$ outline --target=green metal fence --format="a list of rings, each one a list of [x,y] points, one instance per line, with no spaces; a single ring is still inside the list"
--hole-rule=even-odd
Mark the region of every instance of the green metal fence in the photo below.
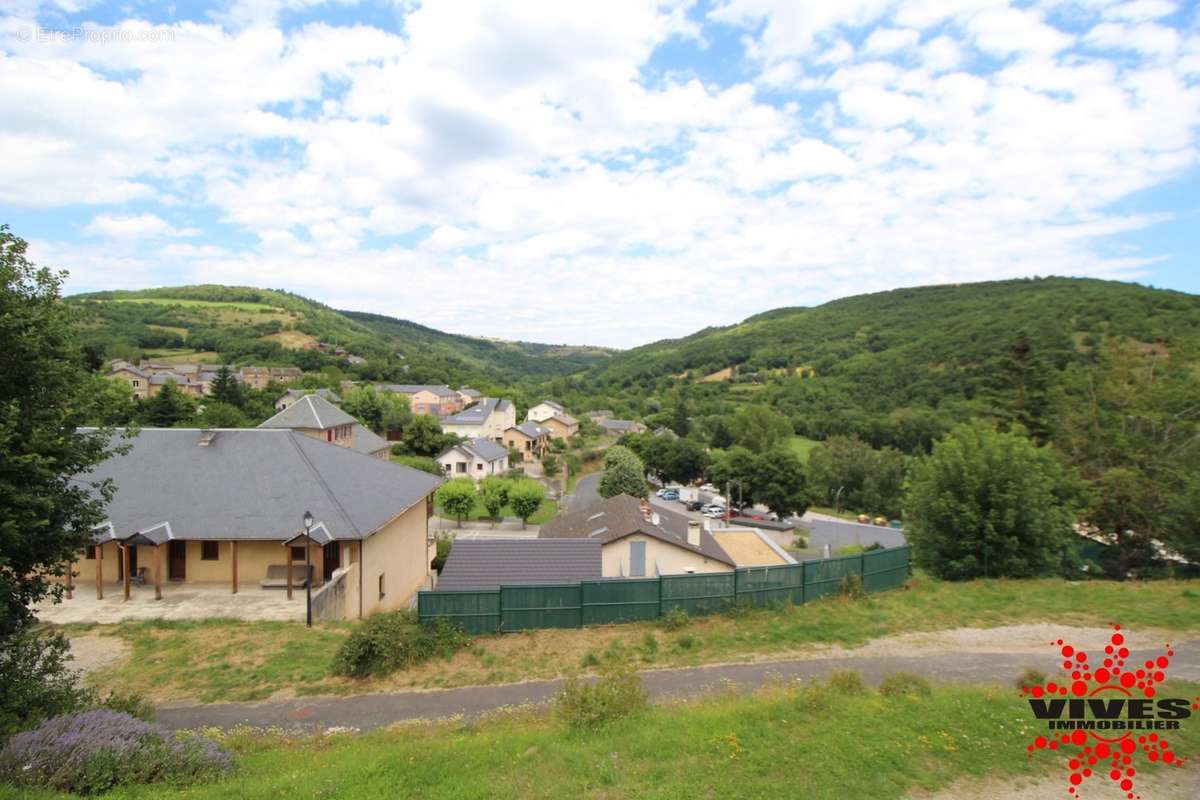
[[[865,591],[874,592],[902,586],[909,574],[910,547],[904,546],[850,556],[769,567],[742,568],[726,573],[667,575],[656,578],[598,580],[572,584],[503,587],[480,591],[423,591],[418,594],[418,614],[422,622],[443,618],[461,625],[467,633],[477,634],[549,628],[567,628],[656,618],[676,607],[694,616],[721,610],[736,602],[748,602],[757,607],[779,602],[798,604],[840,591],[846,574],[860,574]]]

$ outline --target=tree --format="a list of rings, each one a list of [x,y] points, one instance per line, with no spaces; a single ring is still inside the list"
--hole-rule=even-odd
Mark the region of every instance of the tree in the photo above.
[[[89,385],[74,332],[74,314],[59,298],[63,274],[34,266],[26,257],[26,243],[0,225],[0,637],[13,635],[33,620],[28,606],[49,597],[58,599],[63,588],[56,582],[90,542],[94,527],[104,520],[104,505],[112,497],[113,487],[100,481],[90,489],[86,481],[72,480],[106,459],[112,430],[82,432],[78,428],[86,423]]]
[[[904,475],[907,468],[907,458],[898,450],[888,447],[876,449],[856,437],[832,436],[810,451],[807,465],[811,501],[816,505],[850,509],[873,514],[885,514],[891,518],[901,514]]]
[[[168,380],[157,394],[143,402],[141,416],[149,426],[165,428],[171,427],[192,417],[195,410],[195,405],[191,398],[185,395],[177,388],[172,380]]]
[[[468,518],[473,508],[476,497],[476,487],[473,479],[467,477],[451,479],[440,486],[436,493],[437,504],[443,511],[456,519],[457,527],[461,527],[462,520]]]
[[[86,385],[79,400],[80,412],[85,424],[93,426],[127,426],[133,422],[138,412],[138,406],[132,394],[131,387],[126,381],[98,375],[90,375],[86,377]]]
[[[211,397],[216,401],[237,408],[241,408],[243,401],[242,387],[227,365],[222,365],[211,384]]]
[[[479,490],[481,501],[493,525],[500,520],[502,510],[508,502],[512,482],[500,476],[489,476],[480,481]]]
[[[545,498],[546,492],[545,486],[536,480],[526,478],[515,481],[510,488],[508,495],[508,501],[514,513],[521,518],[523,530],[528,520],[540,509]]]
[[[247,419],[239,408],[224,402],[210,401],[205,404],[201,413],[196,417],[196,425],[207,428],[235,428],[247,426]]]
[[[766,405],[753,404],[742,407],[733,418],[732,427],[733,436],[738,444],[755,452],[767,452],[794,433],[792,426],[788,419]]]
[[[542,460],[543,474],[549,478],[554,478],[561,472],[561,466],[558,457],[553,454],[547,454]]]
[[[648,491],[643,463],[639,457],[630,449],[621,445],[615,445],[606,452],[604,470],[597,490],[601,497],[610,498],[619,494],[628,494],[635,497],[645,497]]]
[[[412,416],[409,422],[403,431],[404,440],[413,454],[428,456],[437,456],[445,447],[446,438],[436,417],[425,414],[417,414]]]
[[[686,405],[681,399],[674,407],[670,423],[670,427],[678,436],[683,437],[688,435],[690,428],[690,424]]]
[[[804,468],[796,455],[782,447],[756,456],[749,494],[753,501],[765,505],[782,519],[789,515],[802,515],[807,507],[807,497]]]
[[[382,435],[390,431],[400,431],[411,426],[413,419],[407,398],[403,395],[392,392],[378,390],[372,387],[356,387],[345,393],[341,407],[345,411],[358,419],[371,430]]]
[[[1072,561],[1076,538],[1071,528],[1079,501],[1077,483],[1049,449],[1037,446],[1019,429],[1000,433],[983,422],[959,425],[934,446],[932,453],[914,463],[905,486],[906,534],[913,548],[915,562],[940,578],[958,580],[979,577],[1025,577],[1062,573]]]

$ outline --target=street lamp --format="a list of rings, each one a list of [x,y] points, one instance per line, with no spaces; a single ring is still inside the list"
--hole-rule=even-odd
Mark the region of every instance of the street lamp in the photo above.
[[[305,531],[305,565],[306,569],[305,576],[306,600],[306,627],[312,628],[311,576],[310,552],[311,550],[310,533],[313,522],[313,517],[310,511],[305,510],[303,517],[303,523]]]

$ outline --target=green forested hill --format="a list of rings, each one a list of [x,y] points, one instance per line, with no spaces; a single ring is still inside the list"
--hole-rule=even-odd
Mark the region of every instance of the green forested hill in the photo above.
[[[367,359],[367,363],[350,367],[348,377],[411,383],[504,384],[571,373],[608,359],[611,351],[602,348],[568,347],[477,339],[445,333],[418,324],[380,315],[340,311],[288,292],[245,287],[204,285],[128,291],[96,292],[67,298],[83,310],[82,334],[96,362],[107,358],[199,360],[268,364],[293,364],[312,371],[327,366],[345,366],[344,360],[303,347],[316,341],[334,345]]]
[[[819,439],[833,433],[854,433],[879,444],[894,443],[911,450],[911,436],[924,439],[950,421],[985,415],[1016,418],[1035,429],[1046,424],[1044,412],[1053,389],[1063,383],[1072,365],[1097,364],[1114,346],[1194,369],[1200,358],[1200,297],[1124,283],[1086,279],[1048,278],[912,288],[846,298],[811,308],[784,308],[754,316],[735,326],[707,329],[682,339],[660,341],[625,352],[583,375],[573,388],[597,402],[623,404],[631,411],[653,412],[663,406],[653,399],[680,394],[711,410],[713,398],[736,404],[751,398],[774,405],[790,417],[798,432]],[[703,381],[732,366],[738,374],[730,380]]]

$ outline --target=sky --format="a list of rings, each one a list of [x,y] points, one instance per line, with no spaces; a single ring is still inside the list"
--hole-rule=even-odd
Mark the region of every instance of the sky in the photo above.
[[[756,312],[897,287],[1051,274],[1102,277],[1200,293],[1200,4],[1161,0],[722,0],[375,3],[350,0],[253,0],[226,4],[0,0],[0,214],[42,265],[69,270],[67,292],[213,282],[287,289],[336,307],[388,314],[452,332],[533,341],[625,347],[740,320]]]

